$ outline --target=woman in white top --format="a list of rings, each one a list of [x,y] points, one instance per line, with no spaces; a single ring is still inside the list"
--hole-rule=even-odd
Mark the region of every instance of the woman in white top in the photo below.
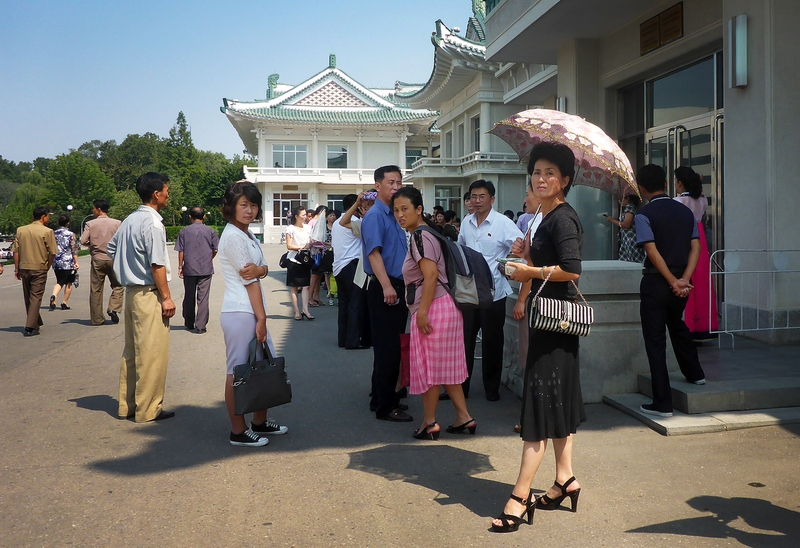
[[[305,318],[312,320],[316,318],[309,313],[309,287],[311,280],[311,264],[306,265],[297,260],[298,252],[310,248],[310,226],[305,223],[307,217],[305,207],[294,207],[290,219],[291,224],[286,230],[286,244],[288,251],[287,255],[288,263],[286,277],[286,284],[290,289],[292,302],[294,309],[294,319],[299,321]],[[302,312],[298,304],[298,288],[301,288],[302,302]]]
[[[259,242],[248,227],[251,222],[261,218],[262,196],[255,185],[247,181],[238,181],[227,186],[223,199],[222,214],[229,223],[225,228],[219,241],[219,257],[225,284],[225,290],[220,321],[226,346],[227,374],[225,388],[225,402],[231,422],[230,444],[236,446],[262,446],[268,443],[267,435],[279,435],[287,432],[288,428],[267,421],[267,409],[253,413],[250,429],[246,424],[244,415],[234,415],[233,370],[235,366],[249,362],[249,344],[255,338],[261,343],[266,343],[274,357],[274,347],[266,327],[266,305],[259,279],[267,276],[268,270]],[[256,358],[263,359],[260,344]]]

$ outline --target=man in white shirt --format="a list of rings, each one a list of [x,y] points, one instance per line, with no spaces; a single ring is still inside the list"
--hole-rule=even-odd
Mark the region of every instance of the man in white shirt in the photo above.
[[[150,171],[137,179],[136,190],[143,204],[125,219],[107,245],[106,253],[113,261],[113,270],[120,284],[125,286],[125,338],[120,377],[118,417],[123,418],[135,418],[136,423],[171,418],[175,413],[162,410],[169,353],[170,318],[175,314],[175,305],[171,298],[168,283],[172,278],[162,217],[158,212],[167,206],[169,197],[168,176]]]
[[[495,199],[494,183],[480,179],[470,185],[470,202],[474,213],[466,217],[462,223],[458,242],[481,253],[484,257],[493,275],[495,292],[493,305],[489,308],[463,311],[465,347],[469,376],[463,384],[464,395],[468,396],[474,361],[474,355],[478,331],[482,330],[482,370],[484,387],[487,401],[499,401],[499,390],[503,363],[504,331],[506,312],[506,297],[513,292],[508,281],[499,271],[497,259],[507,257],[515,240],[524,236],[514,223],[504,215],[492,209]]]
[[[338,326],[338,346],[348,349],[357,349],[365,346],[360,327],[360,318],[361,302],[364,298],[362,288],[353,282],[358,268],[361,255],[360,223],[351,224],[352,217],[359,217],[358,209],[363,203],[363,191],[360,195],[350,194],[343,197],[343,206],[346,212],[333,223],[331,230],[331,241],[334,253],[333,272],[339,291]],[[343,226],[342,220],[346,221]]]

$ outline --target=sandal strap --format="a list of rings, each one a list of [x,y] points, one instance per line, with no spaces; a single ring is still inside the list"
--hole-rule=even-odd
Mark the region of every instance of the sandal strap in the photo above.
[[[528,505],[528,500],[517,496],[512,492],[510,496],[510,498],[527,507]]]
[[[563,485],[564,486],[558,486],[561,488],[562,494],[567,494],[566,490],[569,485],[573,483],[577,479],[573,476],[567,480]]]

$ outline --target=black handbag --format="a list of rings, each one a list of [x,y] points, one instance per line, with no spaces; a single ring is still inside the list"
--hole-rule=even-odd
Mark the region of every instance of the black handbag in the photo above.
[[[288,267],[288,261],[289,263],[288,256],[288,252],[283,254],[280,258],[279,262],[279,266],[284,269]]]
[[[593,321],[593,309],[588,304],[573,280],[572,282],[584,303],[582,304],[554,298],[538,297],[555,269],[552,269],[531,301],[530,319],[529,328],[573,335],[577,335],[585,337],[589,335]]]
[[[234,366],[233,380],[234,398],[234,414],[239,415],[264,410],[292,402],[292,388],[285,372],[285,358],[272,356],[268,345],[261,342],[265,358],[256,362],[257,341],[254,337],[249,346],[249,363]]]
[[[303,249],[298,252],[295,258],[297,262],[304,266],[310,267],[313,259],[309,250],[307,249]]]

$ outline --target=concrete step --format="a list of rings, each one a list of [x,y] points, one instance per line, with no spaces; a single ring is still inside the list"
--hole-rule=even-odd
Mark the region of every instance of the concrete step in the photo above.
[[[660,418],[644,414],[639,409],[640,405],[651,402],[651,398],[641,394],[620,394],[602,397],[605,403],[639,420],[660,434],[667,436],[683,435],[725,431],[756,427],[800,423],[800,407],[774,408],[751,411],[717,412],[688,415],[676,410],[672,418]]]
[[[696,385],[689,383],[679,373],[670,375],[674,408],[686,414],[703,414],[721,412],[758,410],[793,407],[800,407],[800,377],[776,377],[715,381],[709,379],[705,385]],[[650,375],[638,375],[639,392],[652,399],[652,388]]]

